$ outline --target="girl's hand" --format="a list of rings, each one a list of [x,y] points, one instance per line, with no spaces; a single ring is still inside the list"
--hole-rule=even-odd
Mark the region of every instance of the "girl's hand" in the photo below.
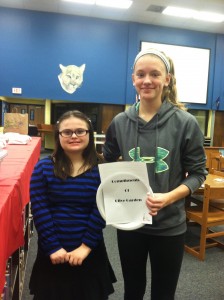
[[[167,194],[157,193],[152,196],[148,195],[147,194],[146,204],[149,210],[149,214],[152,216],[156,216],[160,210],[164,207],[168,205],[168,200],[166,199],[166,195]]]
[[[67,262],[66,257],[67,251],[64,249],[62,248],[57,251],[51,254],[50,257],[52,264],[59,264]]]
[[[75,266],[82,265],[82,264],[85,259],[89,254],[91,252],[91,248],[90,248],[84,244],[81,245],[81,246],[76,249],[72,251],[67,253],[66,258],[69,263],[71,266]]]
[[[149,214],[153,216],[156,216],[161,209],[179,200],[179,199],[183,199],[188,195],[189,195],[191,191],[190,190],[186,185],[182,184],[170,192],[164,193],[157,193],[152,196],[152,194],[147,194],[146,204],[149,210]]]

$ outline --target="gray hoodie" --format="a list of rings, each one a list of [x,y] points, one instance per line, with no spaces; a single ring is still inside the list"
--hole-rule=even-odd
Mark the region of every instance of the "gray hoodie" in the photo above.
[[[167,101],[164,101],[158,113],[147,123],[138,116],[137,104],[135,104],[126,111],[119,114],[113,119],[107,131],[105,144],[103,149],[103,153],[106,160],[110,162],[115,161],[121,156],[123,161],[142,161],[147,163],[149,183],[154,193],[165,193],[170,191],[182,184],[186,185],[192,193],[199,188],[204,181],[207,173],[205,166],[206,164],[206,159],[203,145],[204,137],[194,116],[178,108]],[[169,236],[184,233],[186,229],[185,200],[181,199],[166,207],[159,211],[157,216],[153,216],[153,225],[147,225],[137,230],[148,234]]]

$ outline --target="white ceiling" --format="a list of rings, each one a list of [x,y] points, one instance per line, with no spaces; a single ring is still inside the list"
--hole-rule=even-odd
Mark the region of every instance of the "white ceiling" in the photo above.
[[[0,7],[5,7],[51,12],[85,16],[117,20],[128,21],[172,27],[186,29],[208,32],[224,34],[224,23],[213,23],[202,21],[182,19],[177,17],[165,16],[160,13],[147,11],[150,5],[154,5],[164,7],[170,5],[200,10],[204,10],[224,14],[224,0],[133,0],[132,6],[127,10],[117,9],[88,5],[75,4],[70,2],[64,2],[61,0],[0,0]]]

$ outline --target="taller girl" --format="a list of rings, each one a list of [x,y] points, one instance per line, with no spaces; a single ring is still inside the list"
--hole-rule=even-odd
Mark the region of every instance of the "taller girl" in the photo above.
[[[139,52],[134,61],[132,79],[140,101],[136,103],[126,111],[116,116],[112,121],[108,129],[103,153],[106,161],[116,161],[120,156],[125,161],[141,161],[147,163],[149,183],[154,193],[154,197],[147,196],[146,203],[153,218],[152,224],[133,231],[126,231],[118,230],[118,243],[125,287],[124,300],[142,300],[145,294],[146,282],[146,263],[149,255],[151,266],[151,300],[173,300],[181,267],[184,250],[184,241],[186,229],[185,202],[185,197],[199,188],[205,179],[207,172],[205,168],[206,160],[203,145],[204,138],[195,118],[187,112],[183,104],[179,103],[177,99],[175,74],[172,60],[163,53],[155,49],[148,49]]]

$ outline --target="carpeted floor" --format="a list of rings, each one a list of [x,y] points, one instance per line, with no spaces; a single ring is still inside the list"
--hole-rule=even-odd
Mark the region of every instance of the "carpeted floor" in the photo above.
[[[206,253],[206,258],[204,262],[198,260],[189,254],[185,253],[181,272],[176,293],[176,300],[224,300],[224,251],[215,247],[214,249],[208,249]],[[104,231],[105,240],[109,257],[117,278],[117,283],[115,283],[115,293],[110,296],[109,300],[123,300],[123,283],[119,258],[116,240],[116,229],[108,225]],[[31,240],[27,264],[22,300],[31,300],[32,298],[29,294],[28,286],[29,278],[36,252],[36,231]],[[150,269],[148,266],[148,283],[147,290],[144,300],[150,300]]]

